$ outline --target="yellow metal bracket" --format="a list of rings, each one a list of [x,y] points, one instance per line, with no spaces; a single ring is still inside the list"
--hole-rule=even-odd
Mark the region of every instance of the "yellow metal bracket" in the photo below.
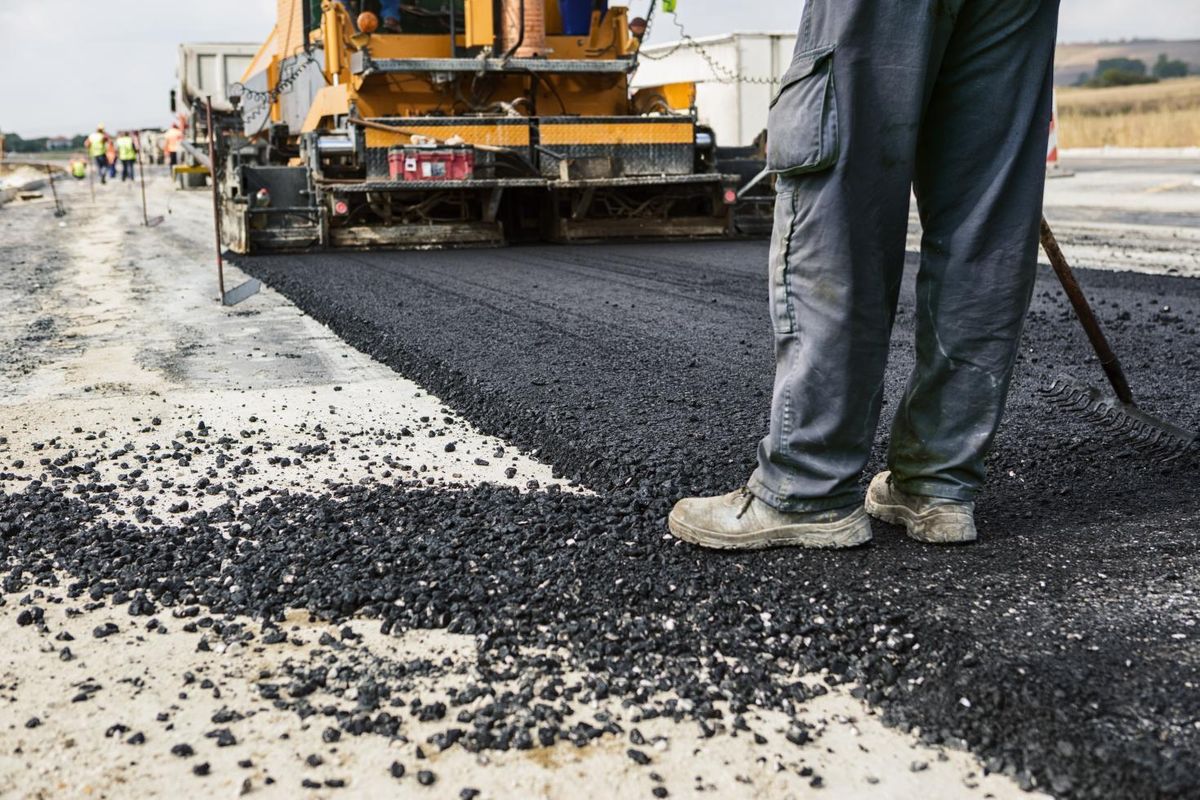
[[[637,41],[629,33],[627,7],[615,6],[609,8],[602,18],[599,10],[593,11],[591,26],[585,51],[588,57],[599,57],[611,53],[613,58],[632,54],[637,48]]]
[[[493,44],[495,27],[494,20],[494,4],[489,0],[465,0],[464,4],[465,24],[465,47],[488,47]]]
[[[302,132],[308,132],[320,129],[325,118],[349,114],[349,100],[346,83],[321,88],[317,93],[306,115],[302,128]]]
[[[643,87],[634,93],[632,100],[635,113],[644,114],[655,112],[687,111],[694,107],[696,98],[696,85],[692,82],[677,82],[655,86]]]

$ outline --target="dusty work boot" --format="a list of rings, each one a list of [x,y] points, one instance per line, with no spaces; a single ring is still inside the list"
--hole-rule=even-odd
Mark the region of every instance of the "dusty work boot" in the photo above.
[[[866,495],[865,508],[867,513],[883,521],[904,526],[910,538],[923,542],[941,544],[965,543],[975,541],[977,536],[973,515],[974,503],[910,494],[901,491],[893,485],[890,471],[883,471],[876,475],[871,482]]]
[[[781,546],[796,546],[814,548],[844,548],[863,544],[871,539],[870,520],[860,505],[818,512],[783,513],[759,499],[743,488],[722,496],[680,499],[669,514],[668,527],[677,538],[705,547],[721,549],[756,549]]]

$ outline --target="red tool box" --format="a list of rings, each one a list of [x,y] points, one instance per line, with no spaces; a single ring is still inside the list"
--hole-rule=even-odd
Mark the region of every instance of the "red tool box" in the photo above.
[[[388,152],[389,173],[392,180],[401,181],[445,181],[468,180],[473,177],[475,164],[475,155],[472,147],[428,147],[406,146],[390,148]]]

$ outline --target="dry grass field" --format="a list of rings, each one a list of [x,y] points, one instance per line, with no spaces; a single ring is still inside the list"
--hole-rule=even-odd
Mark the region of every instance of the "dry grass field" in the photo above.
[[[1105,145],[1139,147],[1173,147],[1200,146],[1200,77],[1187,77],[1143,85],[1097,89],[1077,88],[1061,88],[1057,89],[1059,129],[1059,143],[1061,147],[1096,147]]]

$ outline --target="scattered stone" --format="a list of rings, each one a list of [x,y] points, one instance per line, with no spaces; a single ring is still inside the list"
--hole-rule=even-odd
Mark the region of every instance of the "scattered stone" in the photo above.
[[[119,628],[115,623],[109,622],[105,622],[103,625],[95,627],[93,630],[93,636],[98,639],[105,638],[119,632]]]

